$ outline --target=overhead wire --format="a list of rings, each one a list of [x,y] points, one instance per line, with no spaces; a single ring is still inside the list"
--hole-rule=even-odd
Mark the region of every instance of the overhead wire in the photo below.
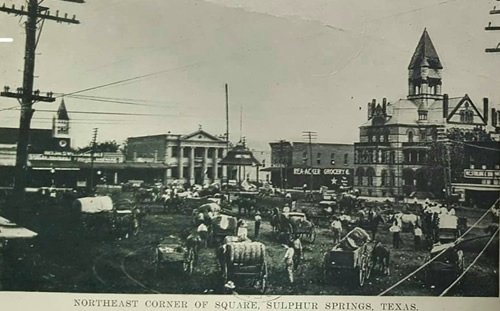
[[[382,296],[384,295],[401,284],[408,279],[423,269],[442,255],[448,249],[444,249],[428,261],[423,264],[406,276],[376,296]],[[464,236],[466,236],[479,222],[483,220],[486,215],[491,212],[491,208],[493,207],[499,202],[500,198],[498,198],[486,212],[464,233],[458,238],[456,239],[454,243],[456,243],[462,240]]]
[[[439,296],[440,297],[441,297],[447,294],[463,277],[476,263],[478,260],[489,246],[494,239],[495,237],[498,233],[500,229],[500,228],[497,228],[496,230],[488,241],[484,247],[467,268],[456,278],[454,282],[445,289]]]

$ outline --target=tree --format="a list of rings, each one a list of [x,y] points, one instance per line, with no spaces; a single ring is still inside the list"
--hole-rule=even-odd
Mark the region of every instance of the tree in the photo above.
[[[110,140],[112,141],[108,141],[97,143],[96,144],[94,151],[97,152],[116,152],[120,149],[120,145],[114,140]],[[93,149],[92,148],[91,144],[88,145],[77,150],[82,153],[91,151]]]

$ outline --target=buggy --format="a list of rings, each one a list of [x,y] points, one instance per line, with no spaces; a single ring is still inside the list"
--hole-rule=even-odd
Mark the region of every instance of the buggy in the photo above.
[[[447,243],[445,244],[435,244],[427,258],[426,262],[437,256],[439,254],[444,251],[444,253],[437,258],[426,267],[424,271],[425,283],[429,287],[436,284],[435,283],[444,279],[449,279],[454,280],[464,271],[464,258],[463,251],[457,249],[455,243]]]
[[[178,237],[172,236],[167,236],[159,241],[154,252],[154,258],[155,276],[163,267],[168,266],[172,269],[181,269],[188,274],[191,275],[193,271],[194,267],[195,255],[194,250],[186,248]]]

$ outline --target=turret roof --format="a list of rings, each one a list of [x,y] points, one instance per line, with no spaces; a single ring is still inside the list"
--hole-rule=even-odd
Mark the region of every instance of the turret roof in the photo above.
[[[441,62],[434,46],[426,29],[424,31],[421,37],[413,55],[409,65],[408,69],[414,69],[424,67],[429,67],[435,69],[443,69]]]
[[[58,120],[62,120],[69,121],[69,117],[65,104],[64,100],[63,98],[58,109],[57,114],[57,118]]]

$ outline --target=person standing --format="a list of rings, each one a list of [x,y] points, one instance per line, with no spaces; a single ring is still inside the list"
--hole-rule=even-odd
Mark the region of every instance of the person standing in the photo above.
[[[414,247],[416,251],[418,251],[420,250],[421,240],[423,233],[421,228],[417,225],[416,224],[414,231]]]
[[[295,235],[293,242],[294,256],[293,260],[294,262],[293,267],[294,265],[294,270],[297,270],[298,266],[299,266],[301,261],[303,258],[303,250],[302,246],[301,241],[298,235]]]
[[[332,230],[333,234],[333,241],[334,245],[340,242],[341,237],[343,228],[342,227],[342,223],[338,217],[336,216],[335,216],[331,225]]]
[[[293,244],[294,243],[290,242],[285,253],[283,260],[285,264],[285,268],[287,272],[290,284],[294,284],[294,258],[295,254]]]
[[[262,219],[259,211],[257,211],[254,218],[254,236],[256,240],[259,236],[261,223]]]
[[[395,220],[389,230],[393,235],[393,246],[395,249],[399,249],[400,235],[401,228]]]
[[[247,240],[248,232],[247,226],[248,228],[248,226],[245,220],[241,219],[238,222],[238,226],[237,233],[238,239],[239,237],[241,241]]]

